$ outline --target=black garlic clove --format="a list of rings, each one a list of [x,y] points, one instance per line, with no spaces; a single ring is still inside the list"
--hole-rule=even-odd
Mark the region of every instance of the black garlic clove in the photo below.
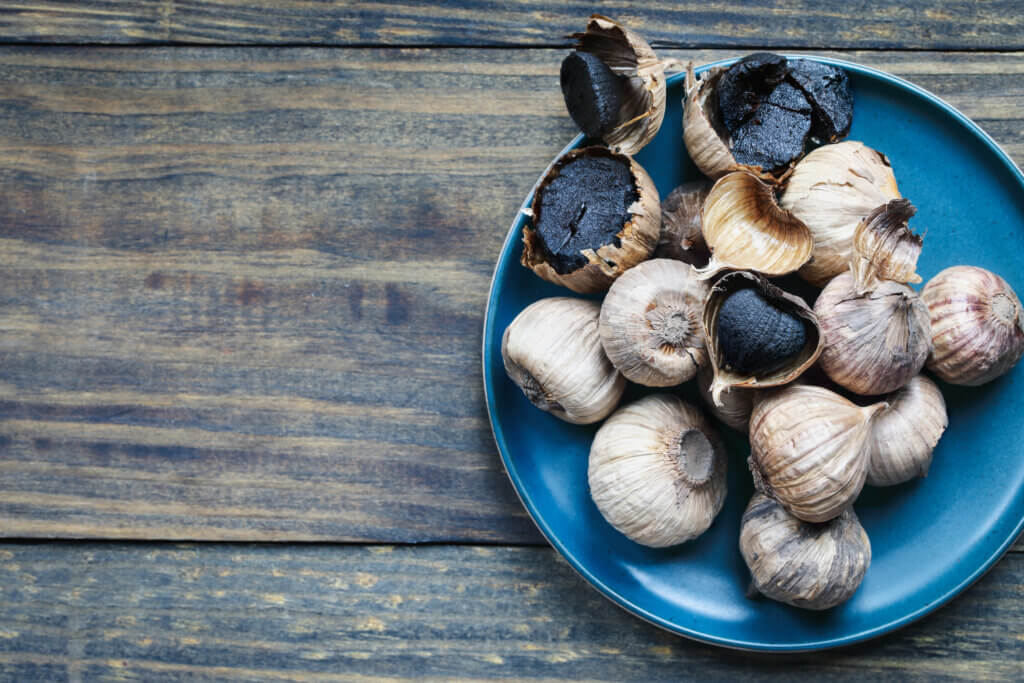
[[[599,137],[610,131],[617,125],[622,98],[623,81],[599,57],[586,52],[574,51],[563,60],[560,73],[560,83],[568,113],[584,134],[590,137]]]
[[[835,142],[847,136],[851,127],[853,115],[853,97],[848,75],[840,68],[811,60],[798,59],[789,61],[789,80],[800,89],[813,109],[811,135],[823,142]]]
[[[779,55],[764,52],[752,54],[733,64],[722,76],[717,87],[718,103],[724,125],[729,132],[735,134],[736,130],[751,117],[756,114],[762,103],[785,78],[787,71],[787,63],[785,58]]]
[[[770,372],[783,366],[797,355],[805,346],[807,341],[804,323],[799,318],[776,307],[756,288],[745,288],[735,292],[723,302],[718,315],[718,339],[724,359],[734,370],[753,374]]]

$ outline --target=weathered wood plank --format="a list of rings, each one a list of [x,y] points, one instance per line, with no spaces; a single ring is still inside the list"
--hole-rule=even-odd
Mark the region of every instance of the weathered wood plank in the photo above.
[[[936,613],[896,633],[854,648],[802,656],[767,657],[720,650],[670,635],[627,614],[590,588],[550,550],[538,548],[191,545],[52,544],[0,545],[0,677],[12,680],[179,680],[183,678],[305,681],[348,680],[443,680],[458,676],[483,680],[513,677],[522,680],[677,680],[699,670],[701,680],[767,680],[799,664],[801,674],[817,680],[1019,680],[1024,673],[1024,620],[1018,599],[1024,587],[1024,556],[1011,554],[964,595]]]
[[[0,535],[154,539],[540,542],[504,475],[486,421],[479,369],[482,316],[492,265],[519,204],[544,166],[573,134],[557,88],[558,51],[456,50],[148,49],[5,48],[0,54]],[[950,99],[987,128],[1019,160],[1024,159],[1024,57],[1004,54],[837,53],[902,74]],[[731,53],[703,51],[672,54],[703,63]]]
[[[0,41],[17,42],[140,44],[158,42],[249,44],[476,46],[518,45],[547,46],[568,44],[564,36],[579,29],[593,11],[621,19],[653,42],[682,48],[776,46],[793,48],[970,49],[1009,50],[1024,48],[1021,11],[1016,0],[993,0],[983,3],[966,0],[915,0],[898,4],[854,0],[838,5],[802,0],[781,3],[770,0],[744,0],[740,2],[600,2],[576,0],[564,3],[471,1],[435,3],[420,0],[398,4],[381,2],[310,3],[292,0],[270,2],[154,0],[66,2],[58,0],[13,0],[0,13]]]

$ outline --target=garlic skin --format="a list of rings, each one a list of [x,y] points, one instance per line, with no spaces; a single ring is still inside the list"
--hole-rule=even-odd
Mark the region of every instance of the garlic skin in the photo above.
[[[709,363],[698,368],[697,379],[701,398],[706,406],[718,419],[731,428],[744,434],[748,433],[750,416],[755,402],[759,393],[757,389],[745,389],[737,387],[722,392],[719,396],[722,405],[717,405],[712,397],[711,388],[714,378],[714,373]]]
[[[598,328],[600,308],[596,302],[563,297],[541,299],[525,308],[505,330],[502,340],[502,356],[506,372],[534,405],[568,422],[576,424],[590,424],[601,420],[613,411],[625,389],[626,381],[615,369],[605,355],[600,340]]]
[[[885,156],[857,141],[845,141],[819,147],[798,162],[781,198],[779,205],[805,223],[813,237],[813,254],[810,261],[800,269],[800,276],[816,286],[823,287],[829,280],[847,269],[853,256],[852,249],[854,233],[860,222],[876,208],[900,196],[893,171]]]
[[[705,339],[713,374],[710,391],[713,403],[720,407],[724,406],[723,392],[738,389],[766,388],[786,384],[793,381],[814,364],[822,352],[823,340],[815,314],[800,297],[787,293],[756,274],[744,271],[738,271],[722,275],[710,290],[704,305],[703,324]],[[773,305],[802,320],[804,324],[806,341],[804,348],[783,366],[767,373],[751,374],[738,371],[728,366],[723,352],[718,321],[723,304],[735,292],[744,288],[755,288]]]
[[[672,546],[694,538],[707,530],[722,507],[725,499],[727,458],[720,438],[697,408],[672,395],[657,394],[645,397],[616,411],[598,430],[590,450],[588,476],[591,497],[604,518],[616,529],[637,543],[656,548]]]
[[[742,516],[739,547],[752,576],[752,587],[771,599],[801,608],[815,610],[829,609],[848,600],[858,589],[871,562],[870,542],[854,511],[850,508],[826,524],[808,524],[791,515],[776,501],[760,493],[755,493]]]
[[[869,440],[869,464],[866,483],[873,486],[886,486],[899,484],[917,477],[926,476],[932,460],[933,451],[948,424],[945,402],[937,385],[923,375],[918,375],[903,387],[885,398],[890,407],[880,413],[873,423]]]
[[[618,126],[603,136],[604,143],[615,152],[632,155],[641,150],[657,133],[662,123],[666,108],[666,85],[664,66],[646,41],[636,33],[610,18],[595,14],[589,18],[585,32],[573,34],[577,50],[595,55],[615,73],[628,78],[620,111]]]
[[[871,291],[858,295],[853,274],[848,271],[833,279],[817,298],[814,308],[824,339],[824,346],[819,363],[830,379],[852,392],[863,395],[877,395],[897,390],[921,371],[932,349],[932,333],[927,306],[914,290],[898,282],[882,281]]]
[[[654,254],[654,258],[669,258],[679,260],[697,267],[706,265],[710,255],[701,230],[701,210],[712,185],[706,180],[686,182],[676,188],[661,202],[661,213],[662,225],[658,245]]]
[[[580,252],[588,259],[586,264],[568,273],[560,274],[547,261],[544,248],[536,231],[529,226],[524,226],[522,238],[523,242],[522,265],[533,270],[538,276],[549,282],[566,287],[577,293],[586,294],[606,291],[613,281],[628,269],[651,256],[657,244],[661,227],[660,202],[656,186],[646,171],[631,157],[615,153],[603,147],[592,146],[571,150],[557,159],[551,166],[535,190],[531,209],[528,213],[531,217],[539,215],[542,202],[542,193],[566,165],[578,158],[586,156],[603,156],[615,158],[628,163],[639,197],[629,208],[629,218],[616,235],[620,244],[608,243],[596,249],[587,249]]]
[[[752,412],[750,423],[751,456],[748,462],[758,490],[777,500],[793,515],[807,522],[824,522],[836,517],[851,507],[864,485],[868,466],[867,442],[874,419],[888,405],[880,402],[863,408],[826,389],[807,385],[790,385],[778,390],[762,394]]]
[[[708,289],[707,285],[696,277],[689,265],[669,259],[653,259],[634,266],[613,283],[601,306],[599,330],[602,344],[608,358],[625,378],[640,385],[661,387],[678,385],[692,378],[700,365],[707,363],[701,320],[703,305]]]
[[[791,213],[778,206],[772,188],[750,173],[739,171],[723,176],[713,186],[704,203],[701,219],[704,238],[712,253],[709,264],[698,271],[702,277],[711,277],[726,269],[756,271],[767,276],[782,275],[796,271],[812,256],[813,239],[807,226]]]
[[[930,313],[933,349],[927,368],[948,383],[972,386],[981,385],[1003,375],[1016,365],[1024,352],[1024,317],[1019,299],[1007,282],[996,274],[979,267],[969,266],[954,266],[941,271],[926,284],[921,295]]]
[[[875,287],[880,281],[887,280],[903,283],[920,283],[923,279],[914,271],[922,248],[922,237],[912,232],[906,222],[916,213],[916,208],[907,199],[898,199],[876,208],[857,227],[854,231],[851,269],[854,275],[858,292],[862,293]]]

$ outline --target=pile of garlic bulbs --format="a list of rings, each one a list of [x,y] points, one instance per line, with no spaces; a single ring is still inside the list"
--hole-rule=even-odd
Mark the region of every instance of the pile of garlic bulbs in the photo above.
[[[587,56],[563,68],[563,89],[574,120],[585,121],[606,144],[575,151],[552,166],[538,193],[574,158],[616,158],[631,169],[637,201],[627,207],[614,240],[582,250],[579,271],[555,273],[545,246],[530,226],[525,227],[523,264],[543,278],[582,293],[607,292],[601,302],[569,296],[536,300],[505,329],[501,349],[507,375],[536,407],[575,424],[600,423],[589,452],[588,482],[592,500],[610,525],[635,542],[652,547],[672,546],[697,537],[711,526],[726,497],[726,453],[715,427],[699,410],[665,389],[695,380],[710,412],[727,426],[750,435],[749,467],[756,491],[743,516],[738,542],[756,593],[802,608],[828,609],[852,597],[869,568],[872,547],[852,507],[865,484],[888,487],[925,475],[948,419],[942,393],[923,368],[946,383],[976,386],[1006,374],[1024,354],[1024,320],[1019,299],[1004,279],[980,267],[954,266],[939,272],[918,292],[909,285],[923,282],[915,270],[923,239],[908,227],[916,209],[899,194],[895,173],[884,155],[857,141],[837,141],[849,128],[814,141],[821,145],[776,169],[738,163],[740,146],[720,124],[717,89],[731,77],[723,68],[700,80],[688,69],[684,119],[686,148],[710,179],[678,187],[659,207],[654,184],[631,156],[653,138],[664,116],[666,66],[640,37],[610,19],[594,15],[576,47]],[[792,273],[823,289],[812,306],[768,279]],[[619,407],[627,382],[659,388],[659,392]],[[785,69],[785,59],[763,53],[746,58],[749,68]],[[587,209],[585,191],[577,214],[567,229],[571,237]],[[594,80],[594,98],[568,75]],[[539,196],[530,217],[538,219]],[[651,225],[662,227],[656,240]]]

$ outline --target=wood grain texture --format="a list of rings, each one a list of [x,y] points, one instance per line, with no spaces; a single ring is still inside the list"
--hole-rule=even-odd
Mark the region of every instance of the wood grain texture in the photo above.
[[[438,3],[416,0],[398,4],[376,0],[361,2],[309,2],[297,0],[246,2],[239,0],[151,0],[66,2],[58,0],[12,0],[0,12],[0,41],[15,42],[148,44],[156,42],[237,44],[498,46],[503,45],[551,46],[568,44],[565,36],[580,29],[593,11],[622,20],[655,44],[684,48],[707,47],[869,48],[959,50],[968,49],[1011,50],[1024,48],[1021,11],[1017,0],[942,0],[911,0],[899,3],[852,0],[839,4],[800,0],[759,0],[695,2],[636,2],[581,0],[560,3],[461,1]]]
[[[1024,674],[1024,618],[1019,607],[1024,584],[1024,556],[1011,555],[961,597],[935,613],[900,631],[852,648],[801,656],[767,656],[725,651],[676,637],[629,615],[584,583],[552,550],[538,548],[191,545],[49,544],[6,544],[0,550],[0,677],[10,681],[111,680],[121,681],[222,680],[306,681],[496,679],[539,680],[664,681],[698,677],[702,680],[767,680],[797,672],[812,680],[1019,680]]]
[[[162,48],[143,49],[4,48],[0,58],[0,535],[155,539],[542,542],[504,476],[487,423],[479,368],[482,319],[491,271],[509,224],[540,171],[574,133],[556,87],[560,51]],[[1011,54],[830,53],[890,70],[944,96],[992,133],[1018,161],[1024,158],[1024,58]],[[735,54],[718,51],[668,53],[700,63]]]

